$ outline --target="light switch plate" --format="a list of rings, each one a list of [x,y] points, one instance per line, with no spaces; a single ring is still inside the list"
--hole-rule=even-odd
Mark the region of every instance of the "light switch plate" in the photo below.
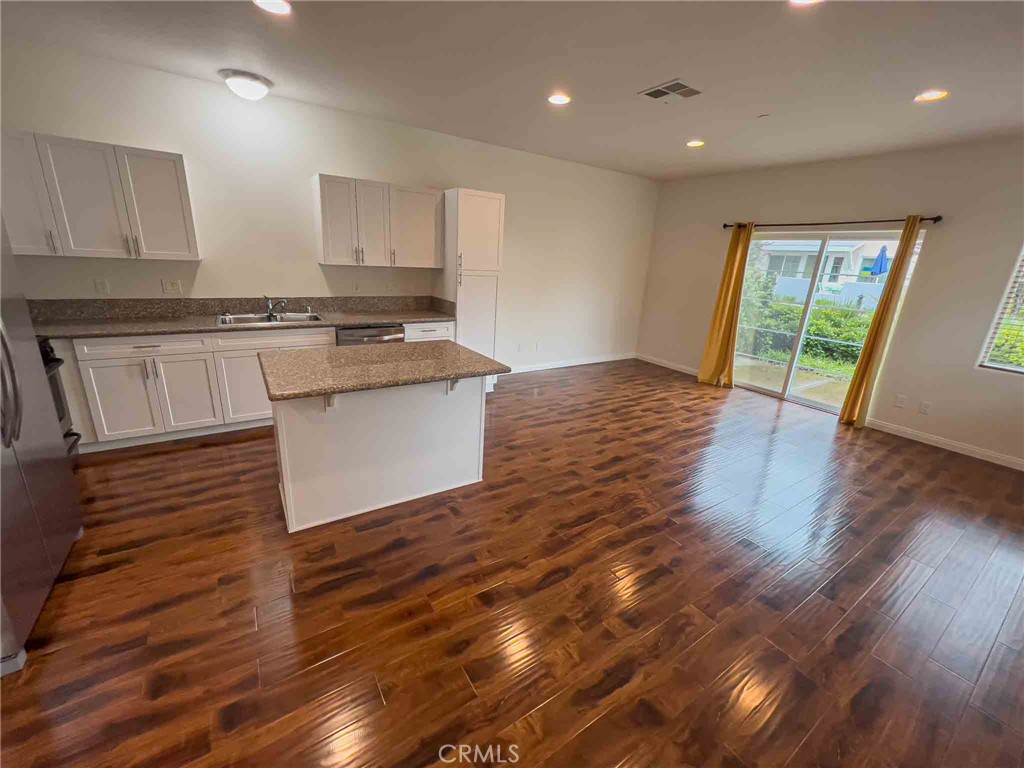
[[[105,279],[94,279],[94,289],[97,294],[102,295],[110,295],[110,287],[108,281]]]
[[[907,402],[907,396],[900,394],[895,397],[894,407],[898,408],[902,408],[906,406]]]

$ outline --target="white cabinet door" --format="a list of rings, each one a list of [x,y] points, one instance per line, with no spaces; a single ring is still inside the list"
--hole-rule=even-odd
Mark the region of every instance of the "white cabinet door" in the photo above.
[[[394,266],[436,268],[443,266],[440,245],[440,236],[443,207],[441,203],[442,197],[440,190],[410,188],[390,185],[389,192],[390,229],[392,262]]]
[[[45,180],[58,232],[66,256],[132,258],[134,254],[130,241],[131,231],[113,145],[58,137],[37,135],[36,140]]]
[[[136,252],[136,257],[175,260],[199,260],[199,256],[189,195],[187,187],[183,157],[179,154],[118,146],[114,148]]]
[[[220,351],[214,354],[225,424],[272,417],[271,403],[268,398],[258,358],[259,350]]]
[[[461,269],[466,270],[497,271],[501,269],[504,206],[505,198],[503,194],[463,189],[458,189],[457,224],[458,251],[461,256]]]
[[[3,217],[14,255],[61,255],[63,251],[56,229],[52,208],[47,192],[34,135],[29,132],[4,129],[2,136],[2,164],[0,168],[0,197]]]
[[[316,214],[318,218],[317,232],[320,243],[320,262],[326,264],[353,265],[358,263],[359,244],[356,205],[356,183],[354,179],[320,174],[314,180],[315,190],[317,194]]]
[[[495,348],[496,310],[497,301],[498,277],[497,273],[467,273],[463,272],[461,284],[458,289],[456,333],[456,342],[489,357],[493,357]]]
[[[192,355],[170,355],[151,358],[153,365],[160,407],[166,431],[199,428],[223,423],[221,400],[214,363],[214,356],[210,352]]]
[[[389,221],[388,187],[385,183],[361,180],[355,180],[360,263],[369,266],[387,266],[391,264]]]
[[[102,441],[127,438],[161,433],[165,431],[160,409],[156,384],[151,365],[152,358],[133,358],[84,361],[79,364],[90,410],[96,430],[98,440]]]

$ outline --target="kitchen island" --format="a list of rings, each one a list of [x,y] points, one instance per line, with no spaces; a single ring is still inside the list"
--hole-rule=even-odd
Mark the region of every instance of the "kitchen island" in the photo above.
[[[259,360],[273,414],[283,504],[289,533],[483,480],[485,377],[511,371],[507,366],[448,340],[346,347],[324,347],[259,353]]]

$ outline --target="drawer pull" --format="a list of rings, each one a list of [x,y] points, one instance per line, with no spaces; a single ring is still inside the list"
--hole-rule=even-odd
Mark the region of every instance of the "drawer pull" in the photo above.
[[[133,349],[155,349],[160,347],[160,344],[151,344],[147,345],[133,345]]]

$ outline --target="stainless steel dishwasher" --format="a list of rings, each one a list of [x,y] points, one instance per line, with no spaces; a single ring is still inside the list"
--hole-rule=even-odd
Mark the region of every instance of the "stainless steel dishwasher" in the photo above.
[[[361,327],[337,328],[336,333],[336,346],[347,346],[382,343],[404,342],[404,328],[401,324],[393,326]]]

